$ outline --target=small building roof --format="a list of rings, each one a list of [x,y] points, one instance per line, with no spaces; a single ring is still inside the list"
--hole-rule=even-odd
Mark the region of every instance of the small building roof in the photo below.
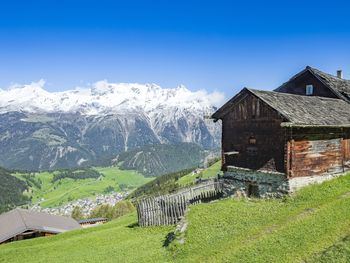
[[[339,98],[345,100],[350,101],[350,80],[347,80],[324,72],[315,68],[313,68],[309,66],[308,65],[305,69],[294,76],[287,82],[283,84],[278,88],[275,90],[277,91],[280,89],[290,81],[296,78],[307,71],[311,73],[313,75],[326,86]]]
[[[350,103],[343,100],[314,96],[305,96],[271,91],[267,91],[244,88],[241,92],[234,97],[218,110],[212,117],[217,120],[222,118],[237,101],[239,101],[244,93],[249,92],[260,99],[284,117],[285,121],[282,125],[287,126],[323,126],[350,127]]]
[[[59,233],[67,231],[81,228],[78,222],[71,218],[66,217],[47,214],[42,212],[38,212],[17,208],[16,209],[0,215],[0,243],[1,243],[11,238],[28,230],[32,230],[45,232],[52,233]]]

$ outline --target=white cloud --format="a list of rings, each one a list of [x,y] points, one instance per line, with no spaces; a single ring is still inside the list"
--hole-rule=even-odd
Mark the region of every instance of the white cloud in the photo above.
[[[43,79],[39,79],[41,80],[31,82],[30,84],[26,84],[12,83],[7,89],[7,90],[11,90],[25,88],[36,88],[43,89],[46,83],[47,82]]]
[[[225,94],[222,92],[215,91],[209,94],[208,95],[213,105],[217,107],[221,107],[224,103],[226,100]]]

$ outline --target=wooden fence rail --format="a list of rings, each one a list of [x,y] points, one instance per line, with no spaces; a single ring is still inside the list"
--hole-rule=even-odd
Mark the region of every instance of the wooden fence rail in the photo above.
[[[207,181],[193,187],[183,189],[173,194],[145,198],[136,202],[136,205],[138,217],[138,224],[141,226],[151,226],[176,224],[184,215],[189,204],[197,204],[203,202],[208,202],[216,199],[221,196],[223,188],[222,182],[219,180],[210,180],[212,181]]]

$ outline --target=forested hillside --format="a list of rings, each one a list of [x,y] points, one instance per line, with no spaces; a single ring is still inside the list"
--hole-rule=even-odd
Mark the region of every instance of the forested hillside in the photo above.
[[[23,193],[27,188],[26,182],[19,179],[11,175],[9,171],[0,167],[0,213],[9,210],[18,205],[26,204],[29,200]]]
[[[139,187],[129,195],[129,198],[139,198],[145,196],[153,196],[163,194],[167,194],[175,191],[183,187],[189,186],[195,184],[197,178],[207,179],[216,177],[220,172],[221,164],[221,160],[211,164],[208,168],[199,170],[194,167],[189,169],[185,169],[180,171],[159,176],[155,179]],[[193,172],[196,170],[196,173]]]
[[[177,183],[178,180],[182,177],[187,175],[191,173],[195,168],[190,168],[192,169],[187,169],[180,171],[160,176],[153,180],[141,186],[129,195],[129,198],[139,198],[143,196],[151,196],[170,193],[178,189],[179,185]]]
[[[202,163],[207,153],[199,146],[193,143],[181,143],[172,145],[164,144],[151,145],[125,152],[117,156],[116,160],[120,165],[120,169],[132,170],[136,170],[146,176],[157,176],[175,172],[186,169],[197,167]]]

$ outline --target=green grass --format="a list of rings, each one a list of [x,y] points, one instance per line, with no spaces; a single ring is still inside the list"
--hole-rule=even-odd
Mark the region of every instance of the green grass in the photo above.
[[[200,176],[203,179],[214,178],[212,177],[218,176],[216,175],[222,172],[220,172],[221,166],[221,160],[215,163],[211,166],[205,169],[199,174],[194,174],[190,173],[187,175],[180,178],[177,183],[181,186],[185,186],[190,185],[195,183],[196,177]]]
[[[147,178],[135,171],[125,170],[121,170],[116,167],[112,167],[104,168],[98,167],[94,169],[105,175],[99,179],[92,179],[94,178],[76,180],[67,178],[57,181],[53,183],[52,180],[55,172],[41,172],[35,174],[35,179],[42,182],[40,189],[36,187],[31,188],[32,203],[39,203],[43,207],[55,207],[80,198],[92,197],[99,193],[103,193],[108,186],[112,186],[116,192],[117,191],[126,190],[125,187],[130,190],[134,189],[143,184],[144,184],[153,179],[149,177]],[[15,174],[16,177],[21,178],[21,174]],[[123,189],[120,189],[122,185]]]
[[[74,231],[55,236],[33,240],[28,240],[1,246],[0,251],[0,262],[8,263],[13,262],[66,262],[146,262],[167,262],[167,252],[162,247],[166,233],[170,231],[172,227],[144,228],[129,228],[129,224],[135,222],[135,214],[131,214],[99,227]]]
[[[346,263],[350,262],[350,236],[347,236],[347,237],[341,240],[321,253],[318,254],[308,261],[308,263]]]
[[[143,228],[136,227],[130,228],[136,221],[136,215],[132,214],[102,226],[86,230],[81,230],[63,234],[53,237],[16,242],[0,246],[0,262],[158,262],[283,262],[349,262],[350,246],[350,174],[325,183],[304,188],[294,196],[283,199],[260,200],[256,199],[227,199],[191,207],[186,217],[188,227],[185,233],[185,243],[181,244],[175,240],[169,247],[162,247],[166,237],[170,232],[175,231],[175,226]]]
[[[188,217],[190,225],[186,234],[187,240],[186,245],[179,248],[178,259],[185,259],[189,262],[299,262],[308,258],[315,253],[319,253],[333,244],[340,238],[350,233],[350,194],[350,175],[317,186],[313,186],[302,189],[297,196],[283,200],[229,200],[193,207]],[[202,253],[194,253],[199,250]]]

